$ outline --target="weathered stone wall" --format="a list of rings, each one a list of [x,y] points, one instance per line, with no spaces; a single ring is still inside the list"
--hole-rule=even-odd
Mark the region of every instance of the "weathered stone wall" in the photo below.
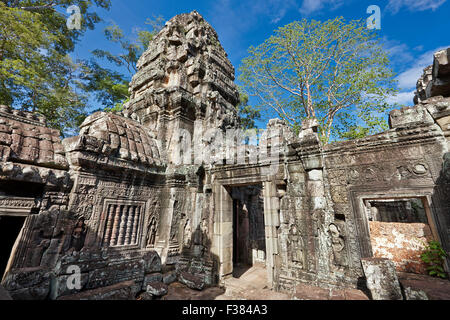
[[[428,70],[418,89],[418,105],[390,112],[390,130],[365,138],[323,146],[318,139],[316,120],[305,120],[298,138],[280,119],[271,120],[259,144],[232,148],[231,153],[243,155],[244,163],[229,163],[224,154],[212,148],[218,136],[207,133],[212,128],[222,135],[227,128],[238,128],[237,110],[238,94],[234,81],[234,70],[213,29],[197,12],[174,17],[154,39],[138,63],[138,72],[130,83],[131,99],[121,114],[94,113],[82,124],[79,136],[60,141],[56,131],[45,128],[45,120],[0,106],[0,215],[18,214],[27,218],[13,252],[9,271],[2,283],[14,298],[34,299],[118,298],[134,299],[140,291],[164,292],[163,279],[176,277],[189,286],[199,289],[232,275],[233,269],[233,213],[233,198],[240,198],[250,212],[249,223],[259,230],[264,223],[264,235],[249,226],[251,244],[249,250],[264,248],[268,279],[277,290],[301,291],[304,283],[325,287],[357,287],[365,277],[360,258],[391,254],[382,244],[388,242],[400,243],[397,231],[409,239],[409,247],[414,236],[439,240],[446,251],[450,253],[450,119],[450,101],[448,95],[448,50],[436,55],[433,70]],[[431,231],[422,233],[411,225],[380,225],[368,213],[369,202],[378,199],[403,199],[421,198]],[[417,270],[417,253],[401,243],[398,247],[398,266]],[[66,286],[72,265],[80,267],[82,289],[70,289]],[[196,145],[202,153],[215,160],[210,163],[196,162],[189,151]],[[247,190],[260,190],[249,198]]]
[[[63,246],[70,238],[72,225],[67,210],[68,194],[73,183],[68,172],[69,168],[57,130],[47,128],[45,118],[29,113],[11,109],[5,106],[0,106],[0,130],[1,134],[0,147],[0,215],[12,217],[19,216],[25,219],[22,229],[13,247],[4,278],[4,287],[11,292],[12,297],[16,297],[12,292],[17,292],[19,297],[39,298],[46,297],[49,291],[50,271],[55,265]],[[9,281],[16,273],[20,279],[14,282]]]

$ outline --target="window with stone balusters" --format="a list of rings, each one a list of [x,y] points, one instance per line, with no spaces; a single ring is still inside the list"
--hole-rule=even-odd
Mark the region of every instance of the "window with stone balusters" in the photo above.
[[[102,246],[107,247],[134,246],[139,244],[140,223],[142,212],[142,205],[136,204],[110,203],[106,205],[106,216],[104,228],[104,232],[102,242]]]

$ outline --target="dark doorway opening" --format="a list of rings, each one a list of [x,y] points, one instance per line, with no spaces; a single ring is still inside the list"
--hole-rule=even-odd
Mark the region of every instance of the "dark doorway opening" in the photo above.
[[[264,203],[262,193],[262,185],[254,185],[242,187],[233,187],[231,192],[233,200],[233,277],[239,278],[244,273],[256,264],[265,265],[265,254],[266,250],[265,245]]]
[[[23,197],[36,198],[41,197],[44,191],[44,186],[46,185],[41,184],[28,182],[24,183],[20,181],[0,181],[0,195],[6,196],[19,197]]]
[[[26,217],[10,216],[0,216],[0,239],[1,243],[0,250],[0,278],[2,278],[6,269],[15,243],[23,227]]]

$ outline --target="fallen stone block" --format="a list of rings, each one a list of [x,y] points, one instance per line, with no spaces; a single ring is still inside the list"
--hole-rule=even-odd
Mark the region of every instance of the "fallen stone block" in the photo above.
[[[163,275],[163,283],[167,284],[168,285],[176,281],[177,279],[177,275],[176,271],[171,271]]]
[[[181,283],[192,289],[199,290],[203,290],[205,286],[205,281],[204,277],[200,275],[196,275],[186,272],[181,272],[178,278],[180,283]]]
[[[73,275],[63,275],[56,277],[52,277],[50,289],[50,299],[55,300],[62,296],[75,294],[81,291],[85,288],[88,281],[88,274],[82,273],[80,276],[79,290],[74,284],[73,281]]]
[[[166,295],[168,292],[168,286],[165,284],[161,282],[152,282],[154,283],[150,283],[147,285],[147,289],[146,291],[154,296],[159,297]]]
[[[138,287],[134,281],[126,281],[111,286],[99,288],[91,290],[86,291],[72,295],[64,296],[57,299],[58,300],[134,300],[138,290]]]
[[[399,280],[401,285],[404,290],[406,299],[411,298],[411,300],[415,300],[412,298],[423,298],[425,297],[421,292],[425,293],[428,300],[450,300],[450,284],[449,280],[432,277],[425,275],[406,273],[398,273]],[[410,288],[410,292],[406,292],[408,288]],[[412,290],[417,291],[412,293]]]
[[[366,279],[368,289],[370,290],[373,300],[402,300],[403,298],[394,263],[390,259],[376,258],[363,258],[361,261]]]
[[[40,267],[35,268],[14,269],[9,272],[2,283],[4,287],[9,293],[14,300],[43,300],[48,297],[50,289],[51,274],[46,268]]]
[[[156,251],[150,251],[146,253],[145,252],[144,258],[143,258],[145,262],[145,273],[161,272],[162,268],[161,259],[159,255]]]
[[[142,288],[145,290],[146,289],[148,284],[158,282],[162,282],[163,280],[163,275],[160,273],[155,273],[153,274],[145,275]]]

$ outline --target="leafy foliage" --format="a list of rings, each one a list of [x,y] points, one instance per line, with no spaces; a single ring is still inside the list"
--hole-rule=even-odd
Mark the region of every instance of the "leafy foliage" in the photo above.
[[[447,257],[447,253],[444,251],[439,242],[435,241],[430,241],[426,246],[425,250],[421,256],[422,261],[428,265],[427,270],[430,276],[433,276],[442,278],[446,278],[447,276],[443,267],[445,258]]]
[[[300,128],[302,120],[307,118],[319,119],[321,140],[326,143],[333,138],[350,139],[364,136],[387,128],[387,123],[380,116],[389,106],[384,100],[396,92],[394,74],[388,66],[389,60],[380,43],[374,30],[368,30],[363,21],[359,20],[347,22],[342,17],[322,22],[311,20],[296,21],[276,30],[274,35],[257,47],[249,47],[249,57],[243,59],[240,69],[240,80],[249,94],[258,98],[261,106],[266,113],[274,112],[296,130]]]
[[[123,30],[115,23],[105,28],[104,32],[106,39],[118,45],[120,53],[116,54],[105,50],[97,49],[92,52],[94,58],[90,60],[86,60],[82,62],[83,68],[83,72],[81,77],[85,84],[83,88],[88,92],[93,93],[97,101],[103,105],[104,111],[121,111],[123,105],[129,98],[128,85],[133,74],[137,72],[137,62],[139,58],[145,51],[148,47],[149,43],[160,30],[162,27],[163,18],[159,16],[158,17],[148,18],[145,24],[150,26],[150,29],[136,29],[137,38],[133,40],[129,40],[125,35]],[[103,67],[105,61],[107,61],[117,68],[124,67],[128,72],[122,73]],[[103,61],[101,66],[98,61]]]
[[[249,98],[240,88],[239,92],[240,96],[240,101],[237,107],[239,116],[240,118],[240,122],[242,129],[246,130],[247,129],[252,129],[256,128],[256,124],[255,121],[261,118],[260,109],[248,105]]]
[[[110,5],[109,0],[82,1],[78,0],[39,1],[35,0],[0,0],[0,103],[9,105],[25,110],[38,112],[46,116],[50,126],[61,130],[63,135],[78,127],[85,115],[86,95],[80,91],[80,84],[77,75],[80,70],[78,65],[73,62],[68,55],[74,48],[79,37],[88,29],[92,29],[100,19],[96,13],[89,10],[94,6],[108,9]],[[69,30],[66,25],[66,16],[60,12],[72,5],[79,5],[82,18],[81,30]]]

